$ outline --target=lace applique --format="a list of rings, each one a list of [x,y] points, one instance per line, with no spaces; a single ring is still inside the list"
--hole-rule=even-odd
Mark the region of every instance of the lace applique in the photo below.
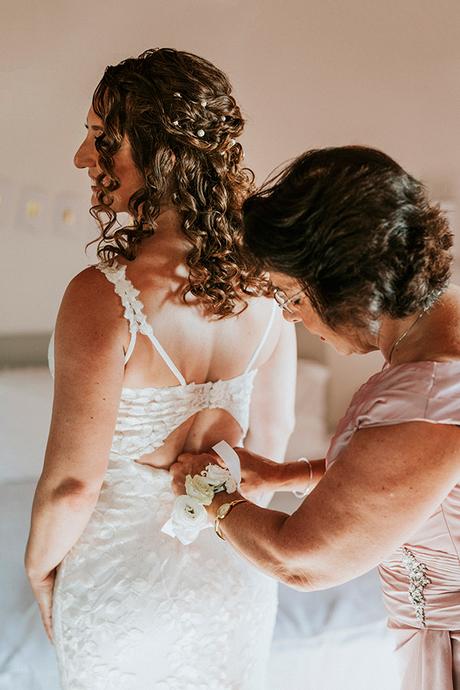
[[[168,436],[191,416],[205,409],[219,408],[227,411],[240,424],[243,439],[249,427],[249,406],[256,370],[247,373],[233,379],[199,384],[192,383],[184,385],[165,388],[135,389],[123,388],[112,443],[112,452],[127,459],[136,459],[161,447]]]
[[[416,559],[413,553],[404,547],[403,552],[402,562],[409,576],[409,599],[414,608],[416,617],[423,627],[425,627],[425,599],[423,593],[426,586],[431,583],[430,579],[426,577],[427,566]]]
[[[145,316],[142,303],[138,298],[140,293],[126,276],[126,266],[123,264],[115,264],[112,266],[102,262],[96,265],[96,266],[114,286],[115,293],[119,296],[124,309],[125,318],[128,320],[131,333],[139,331],[144,334],[149,336],[153,336],[153,332],[151,327],[148,323]]]
[[[60,566],[54,593],[54,640],[60,666],[62,690],[193,690],[260,690],[265,687],[264,671],[267,664],[276,610],[276,582],[261,573],[208,530],[186,549],[161,533],[161,528],[171,512],[174,499],[169,472],[128,462],[125,458],[111,461],[96,508],[83,534]]]
[[[171,514],[174,499],[169,472],[134,462],[144,454],[160,447],[172,432],[191,416],[204,409],[219,408],[228,411],[240,425],[244,437],[248,427],[251,393],[257,370],[252,370],[232,379],[201,383],[185,383],[178,386],[137,389],[122,388],[108,466],[97,504],[83,534],[59,567],[54,594],[54,640],[59,662],[63,690],[136,690],[142,688],[173,690],[260,690],[265,686],[265,674],[276,611],[276,582],[261,574],[209,530],[186,548],[161,533],[161,528]],[[137,292],[125,275],[125,266],[109,266],[103,264],[98,266],[115,288],[124,308],[132,335],[148,328]]]

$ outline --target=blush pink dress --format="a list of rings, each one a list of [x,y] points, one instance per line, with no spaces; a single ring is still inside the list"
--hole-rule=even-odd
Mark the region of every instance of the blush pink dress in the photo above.
[[[396,635],[396,649],[402,668],[402,690],[460,690],[460,484],[456,484],[436,510],[416,531],[411,538],[381,563],[379,569],[384,599],[389,615],[389,625]],[[328,467],[335,461],[358,429],[416,421],[424,421],[429,423],[460,425],[460,361],[448,362],[423,361],[387,367],[369,379],[356,393],[332,440],[327,456]],[[460,440],[459,436],[459,464],[460,460]]]

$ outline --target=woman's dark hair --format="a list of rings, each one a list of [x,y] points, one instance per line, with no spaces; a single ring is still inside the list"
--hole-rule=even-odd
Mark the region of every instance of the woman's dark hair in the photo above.
[[[181,216],[183,232],[192,245],[187,260],[189,275],[183,298],[189,293],[199,300],[207,313],[222,317],[229,316],[246,305],[245,295],[261,291],[263,281],[253,267],[244,264],[242,252],[242,202],[253,189],[253,173],[240,165],[243,157],[242,146],[234,140],[243,131],[244,123],[239,107],[231,94],[231,85],[225,74],[209,62],[195,55],[170,49],[144,51],[138,58],[130,58],[107,68],[93,96],[93,110],[103,120],[104,133],[96,141],[100,167],[98,204],[90,210],[102,229],[97,251],[100,259],[112,263],[118,254],[132,261],[143,238],[153,235],[161,203],[172,203]],[[121,185],[115,171],[114,158],[125,136],[129,139],[134,163],[143,177],[143,186],[128,201],[133,224],[122,228],[113,209],[111,193]]]
[[[348,325],[367,328],[383,314],[395,318],[402,318],[429,307],[447,286],[450,275],[452,236],[446,219],[439,207],[429,202],[424,186],[384,153],[367,147],[351,146],[307,151],[244,203],[245,244],[261,270],[272,270],[297,279],[323,321],[333,329]]]

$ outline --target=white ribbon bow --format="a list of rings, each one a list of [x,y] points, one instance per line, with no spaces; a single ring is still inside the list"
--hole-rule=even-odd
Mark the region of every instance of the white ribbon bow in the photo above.
[[[223,440],[214,445],[212,448],[224,462],[237,485],[238,490],[240,489],[241,479],[241,466],[239,457],[235,450],[225,441]]]

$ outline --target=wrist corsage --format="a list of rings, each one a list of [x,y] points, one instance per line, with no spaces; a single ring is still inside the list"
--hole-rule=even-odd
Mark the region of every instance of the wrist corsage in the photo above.
[[[183,544],[190,544],[195,540],[201,530],[211,526],[205,507],[210,505],[216,493],[224,491],[230,494],[237,490],[237,484],[228,470],[216,465],[210,464],[199,474],[193,476],[187,475],[185,483],[186,495],[176,497],[171,517],[162,528],[162,532],[178,539]]]

